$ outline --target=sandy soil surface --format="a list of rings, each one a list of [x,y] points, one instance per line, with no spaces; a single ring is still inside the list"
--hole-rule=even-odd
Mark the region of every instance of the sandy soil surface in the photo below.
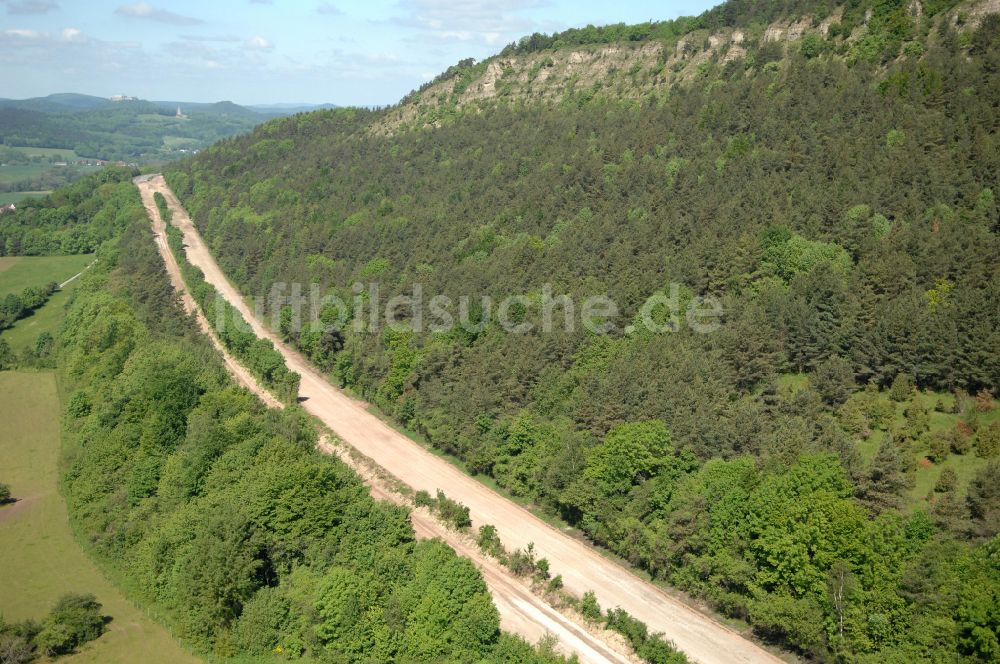
[[[206,280],[240,311],[259,336],[270,339],[285,358],[289,368],[301,375],[300,396],[304,408],[325,423],[338,437],[410,487],[435,493],[437,488],[469,507],[474,526],[493,523],[508,551],[533,543],[538,557],[548,558],[554,573],[562,574],[566,590],[578,595],[592,589],[604,608],[620,607],[647,624],[652,631],[661,632],[694,661],[706,664],[776,662],[782,661],[752,641],[672,597],[587,545],[539,519],[527,510],[476,481],[394,429],[367,410],[365,405],[332,386],[306,359],[283,342],[256,319],[236,288],[226,278],[180,203],[161,176],[151,176],[137,184],[151,203],[153,190],[163,193],[172,212],[172,222],[184,232],[188,260],[204,272]]]

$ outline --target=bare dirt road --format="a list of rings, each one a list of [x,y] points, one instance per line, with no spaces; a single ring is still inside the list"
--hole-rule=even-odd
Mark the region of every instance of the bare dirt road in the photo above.
[[[637,661],[615,634],[592,632],[550,606],[521,581],[492,559],[484,555],[465,537],[449,529],[425,509],[411,510],[411,518],[417,538],[441,538],[459,554],[473,561],[481,571],[500,614],[502,629],[520,635],[535,644],[546,635],[554,635],[565,654],[576,653],[582,661],[598,664],[624,664]],[[175,257],[167,244],[165,225],[153,198],[154,188],[148,185],[149,176],[139,176],[135,181],[152,224],[155,243],[166,268],[172,287],[179,293],[184,311],[195,316],[199,327],[222,356],[226,368],[236,381],[258,396],[268,407],[282,408],[283,404],[258,382],[250,372],[226,350],[188,290]],[[317,446],[324,453],[337,456],[357,471],[365,480],[376,499],[405,504],[404,500],[370,473],[364,466],[339,447],[328,442],[324,437]]]
[[[783,661],[734,631],[672,597],[586,545],[542,521],[527,510],[486,487],[384,423],[359,402],[333,387],[305,358],[284,343],[256,319],[236,288],[228,281],[176,197],[160,176],[153,176],[138,185],[150,202],[154,191],[163,193],[172,212],[172,222],[184,232],[188,260],[204,272],[206,280],[243,314],[257,335],[270,339],[284,356],[289,368],[301,375],[300,394],[305,409],[319,418],[344,441],[413,489],[434,492],[440,488],[450,497],[468,506],[474,525],[493,524],[507,549],[523,548],[533,542],[537,555],[548,559],[554,572],[562,575],[566,589],[579,595],[592,589],[603,607],[621,607],[656,631],[661,632],[694,661],[709,664],[779,662]]]
[[[269,407],[281,407],[281,403],[257,382],[253,375],[234,358],[225,348],[187,289],[181,275],[179,266],[167,243],[166,228],[153,198],[153,190],[143,185],[151,176],[138,176],[134,181],[139,188],[143,203],[152,224],[155,244],[164,262],[172,287],[180,294],[182,306],[186,313],[194,315],[199,328],[210,340],[212,344],[221,355],[228,371],[239,383],[255,394]]]

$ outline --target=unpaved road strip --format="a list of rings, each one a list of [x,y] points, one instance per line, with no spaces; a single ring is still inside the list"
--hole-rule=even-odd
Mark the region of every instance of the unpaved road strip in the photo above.
[[[534,543],[537,556],[547,558],[554,570],[562,575],[566,589],[578,595],[593,589],[602,607],[620,607],[648,625],[652,631],[662,632],[691,659],[702,664],[775,663],[783,661],[743,636],[679,601],[579,541],[553,527],[520,506],[483,485],[381,421],[361,403],[333,387],[311,364],[258,321],[236,288],[227,279],[175,195],[160,176],[152,176],[138,184],[151,201],[153,190],[163,193],[172,212],[172,222],[184,232],[188,260],[203,271],[206,279],[243,315],[257,335],[271,340],[284,357],[289,368],[301,375],[300,393],[304,408],[329,426],[341,439],[413,489],[434,492],[439,489],[469,507],[474,525],[493,524],[509,551]]]
[[[164,262],[172,287],[180,294],[182,306],[186,313],[194,315],[199,328],[210,340],[212,344],[221,355],[227,369],[237,382],[255,394],[269,407],[280,407],[282,404],[256,381],[255,377],[227,351],[189,292],[182,278],[179,266],[167,242],[165,223],[161,218],[151,190],[140,185],[149,176],[139,176],[134,180],[139,187],[144,206],[151,220],[155,244]]]
[[[494,560],[484,555],[465,538],[446,527],[425,509],[411,510],[411,521],[418,539],[440,538],[463,556],[472,560],[480,570],[490,590],[501,617],[501,627],[508,632],[519,634],[534,644],[549,633],[555,637],[566,654],[577,653],[581,661],[602,664],[626,664],[637,660],[616,649],[550,606]],[[265,388],[226,350],[189,292],[181,274],[180,268],[167,242],[165,226],[153,197],[154,189],[146,185],[148,176],[139,176],[135,181],[152,224],[155,242],[166,267],[171,284],[180,295],[184,311],[195,316],[198,326],[221,354],[227,369],[237,382],[258,396],[267,406],[280,408],[284,405]],[[402,498],[365,472],[363,467],[343,450],[322,439],[317,446],[324,453],[337,456],[362,475],[376,499],[405,504]]]

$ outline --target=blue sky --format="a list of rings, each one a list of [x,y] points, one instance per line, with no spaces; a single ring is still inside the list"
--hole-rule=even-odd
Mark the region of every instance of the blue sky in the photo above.
[[[78,92],[103,96],[126,94],[148,99],[196,101],[232,100],[238,103],[334,103],[342,105],[383,105],[392,103],[461,58],[490,56],[521,35],[593,24],[658,20],[699,13],[718,3],[714,0],[655,1],[555,0],[175,0],[0,0],[0,97],[21,98],[60,92]]]

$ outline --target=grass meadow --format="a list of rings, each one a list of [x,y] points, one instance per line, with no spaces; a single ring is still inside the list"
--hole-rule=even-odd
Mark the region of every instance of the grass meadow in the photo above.
[[[0,257],[0,299],[10,293],[17,293],[29,286],[40,286],[50,281],[63,282],[78,273],[93,261],[93,255],[72,256],[20,257]],[[40,333],[47,332],[55,336],[64,317],[66,305],[79,282],[75,280],[52,295],[45,305],[0,334],[17,354],[34,344]]]
[[[51,372],[0,372],[0,422],[4,422],[4,435],[0,436],[0,481],[9,484],[17,502],[0,507],[0,540],[3,544],[4,561],[0,568],[0,612],[6,620],[42,619],[60,595],[66,592],[94,593],[112,620],[106,633],[74,654],[60,659],[68,664],[89,663],[114,664],[193,664],[200,661],[182,648],[166,630],[129,602],[85,554],[73,536],[65,504],[58,490],[60,443],[60,404],[55,374]]]
[[[42,286],[51,281],[61,283],[78,273],[94,260],[92,254],[85,255],[20,257],[0,257],[0,297],[13,293],[18,293],[28,287]]]
[[[11,203],[18,203],[27,198],[38,198],[49,194],[52,191],[29,191],[25,192],[10,192],[0,193],[0,205],[3,205]]]

